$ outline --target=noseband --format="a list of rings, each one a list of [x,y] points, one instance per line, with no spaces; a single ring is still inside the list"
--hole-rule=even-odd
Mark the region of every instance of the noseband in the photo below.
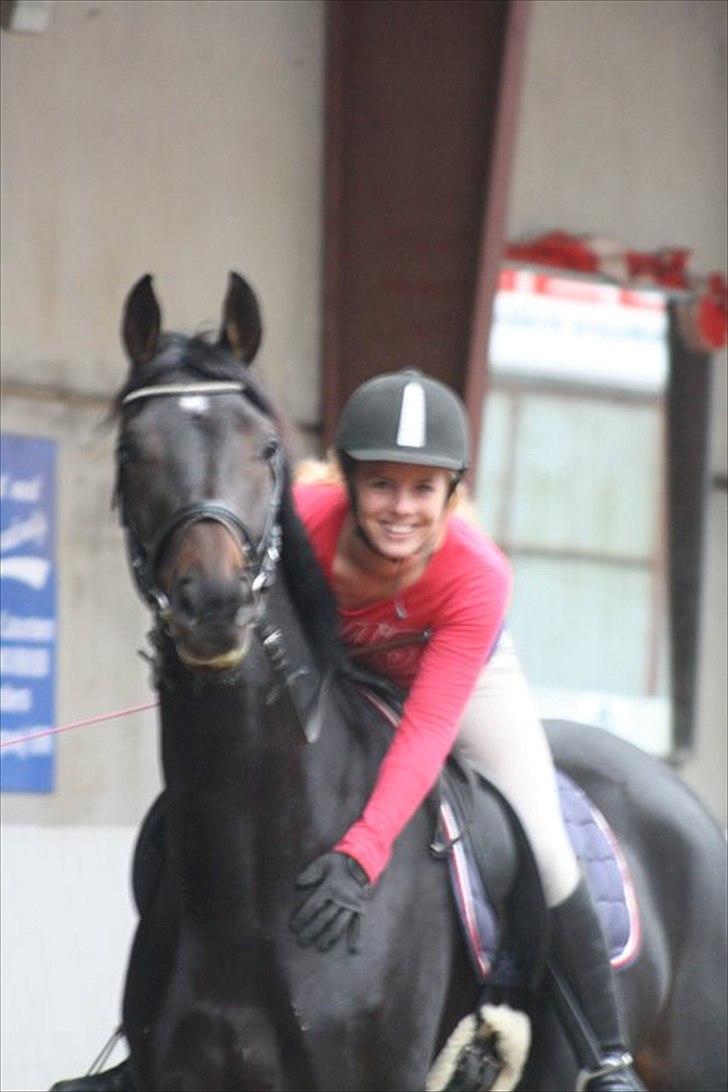
[[[213,501],[198,501],[178,508],[156,531],[150,544],[145,546],[131,519],[121,483],[117,483],[116,495],[119,501],[121,520],[126,530],[131,567],[138,590],[162,618],[169,614],[170,607],[168,597],[157,584],[156,575],[163,552],[174,532],[180,527],[204,520],[213,521],[224,526],[238,543],[246,563],[245,577],[249,584],[253,602],[273,582],[276,565],[279,559],[281,534],[278,517],[283,485],[283,453],[277,447],[270,460],[273,488],[261,537],[256,543],[241,518],[229,506]],[[153,397],[241,392],[247,389],[243,382],[229,381],[216,381],[142,387],[127,394],[121,402],[122,408],[137,400]]]

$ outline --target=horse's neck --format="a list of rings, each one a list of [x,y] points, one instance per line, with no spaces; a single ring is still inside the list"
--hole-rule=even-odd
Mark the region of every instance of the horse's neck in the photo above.
[[[299,764],[300,740],[287,680],[298,669],[306,681],[305,691],[314,699],[320,676],[284,590],[277,583],[266,598],[266,610],[256,631],[251,634],[249,650],[236,673],[208,674],[188,669],[178,659],[171,641],[162,638],[160,700],[164,773],[169,789],[192,793],[214,779],[216,788],[223,793],[259,767],[271,768],[285,764],[291,774]]]
[[[232,847],[252,876],[261,866],[261,860],[272,861],[288,883],[291,872],[334,843],[360,812],[371,786],[378,759],[346,721],[346,707],[335,682],[327,686],[323,701],[320,735],[315,742],[306,742],[285,678],[286,671],[276,671],[258,635],[254,636],[243,667],[233,681],[207,681],[181,667],[170,646],[164,652],[173,661],[160,691],[163,765],[169,805],[171,829],[196,876],[204,876],[204,883],[218,882],[211,870],[221,845],[229,855]],[[321,680],[310,647],[282,586],[276,584],[266,599],[265,629],[282,631],[288,672],[305,668],[312,701]]]

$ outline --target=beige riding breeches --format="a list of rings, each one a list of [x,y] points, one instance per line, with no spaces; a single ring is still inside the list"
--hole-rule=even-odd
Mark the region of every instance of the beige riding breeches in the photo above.
[[[551,752],[529,687],[520,664],[512,639],[504,631],[486,667],[482,671],[462,718],[454,750],[464,755],[502,791],[519,815],[530,840],[542,880],[548,907],[556,906],[570,895],[580,879],[579,867],[563,823]]]

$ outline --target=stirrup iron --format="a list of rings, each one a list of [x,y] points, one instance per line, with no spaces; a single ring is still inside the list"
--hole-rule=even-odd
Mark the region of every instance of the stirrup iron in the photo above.
[[[618,1055],[612,1055],[604,1059],[600,1067],[592,1070],[582,1069],[577,1076],[576,1087],[576,1092],[589,1092],[590,1082],[595,1079],[628,1069],[633,1066],[633,1056],[626,1051]]]

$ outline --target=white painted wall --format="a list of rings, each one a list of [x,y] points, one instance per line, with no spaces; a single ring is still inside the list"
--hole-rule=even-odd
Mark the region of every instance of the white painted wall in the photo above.
[[[535,0],[529,34],[526,75],[510,209],[510,238],[558,227],[625,240],[633,249],[655,249],[665,244],[692,247],[697,269],[725,268],[726,213],[726,4],[713,0]]]
[[[2,978],[0,982],[0,1026],[3,1034],[0,1055],[0,1088],[5,1092],[33,1092],[49,1088],[54,1081],[84,1073],[120,1021],[121,985],[135,920],[128,882],[128,864],[134,837],[133,827],[103,826],[44,827],[13,825],[3,831],[0,860],[3,882],[0,889],[3,932]],[[124,1056],[119,1050],[113,1062]]]
[[[689,247],[693,252],[692,268],[699,273],[726,269],[728,198],[726,180],[726,51],[728,6],[720,0],[534,0],[528,46],[526,76],[511,198],[508,236],[513,240],[554,229],[613,238],[636,250],[654,251],[663,246]],[[724,825],[726,815],[726,494],[712,491],[708,518],[696,750],[682,771]],[[714,357],[713,430],[711,438],[712,471],[726,473],[726,352]]]
[[[267,330],[261,360],[292,415],[306,423],[318,419],[318,385],[310,380],[318,362],[323,62],[323,3],[319,0],[57,0],[45,35],[2,34],[3,377],[106,394],[118,386],[122,361],[117,334],[121,301],[132,281],[146,271],[154,272],[169,327],[186,329],[217,322],[228,270],[234,268],[250,277],[264,304]]]

